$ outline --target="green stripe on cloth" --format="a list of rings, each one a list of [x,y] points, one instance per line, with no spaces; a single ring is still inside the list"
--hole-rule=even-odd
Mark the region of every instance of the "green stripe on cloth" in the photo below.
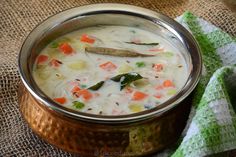
[[[220,144],[221,146],[222,141],[221,134],[221,127],[216,123],[210,123],[212,124],[207,124],[207,127],[206,128],[202,128],[200,132],[200,134],[201,134],[203,138],[205,143],[204,147],[208,148],[207,149],[206,152],[202,153],[201,156],[204,156],[208,154],[211,154],[217,151],[217,146],[218,148]],[[219,136],[216,136],[217,135]]]
[[[184,155],[182,149],[177,149],[176,153],[175,151],[175,156],[178,157],[184,157]]]
[[[225,98],[230,105],[229,106],[229,112],[232,118],[231,117],[232,123],[232,125],[226,125],[225,124],[224,129],[227,130],[228,134],[224,134],[223,143],[229,143],[229,146],[227,147],[236,146],[236,114],[234,108],[235,107],[236,107],[236,97],[235,99],[236,94],[235,95],[235,96],[230,95],[230,93],[236,93],[234,88],[229,88],[232,84],[229,83],[225,78],[229,77],[229,78],[233,76],[234,74],[236,77],[236,75],[234,72],[234,71],[236,72],[236,65],[231,66],[233,67],[231,67],[228,66],[221,69],[225,69],[220,73],[218,79],[221,83],[223,91],[227,91],[228,92],[224,92]],[[235,87],[236,87],[236,82],[234,83]],[[232,106],[233,104],[234,106]]]
[[[234,41],[230,35],[220,30],[217,30],[212,32],[208,34],[207,33],[207,38],[210,43],[212,43],[212,44],[214,47],[216,49],[225,45]]]
[[[186,134],[183,138],[182,142],[172,157],[200,157],[232,149],[236,149],[236,115],[233,106],[233,104],[236,110],[236,87],[236,65],[223,66],[222,60],[225,63],[231,63],[226,58],[232,59],[232,50],[236,44],[233,38],[219,29],[209,26],[210,24],[199,19],[189,12],[187,12],[180,18],[181,24],[186,25],[193,35],[199,44],[203,58],[204,68],[205,66],[205,72],[195,90],[193,104],[195,105],[192,109],[193,113],[189,120],[190,124]],[[229,44],[234,46],[228,47],[227,51],[222,48]],[[205,32],[203,30],[204,24],[207,24],[208,26]],[[212,32],[209,28],[215,29]]]
[[[212,152],[214,151],[212,150],[211,150],[213,146],[218,145],[222,143],[221,134],[220,132],[221,128],[218,124],[216,120],[216,118],[214,112],[206,105],[207,106],[203,106],[201,109],[197,110],[201,113],[197,113],[198,115],[199,116],[195,119],[194,120],[198,125],[200,129],[200,131],[201,139],[198,139],[198,141],[204,142],[204,147],[207,147],[207,151]],[[195,144],[198,145],[198,143]],[[191,148],[194,149],[196,148]]]
[[[208,78],[210,78],[215,71],[219,68],[222,67],[222,63],[219,56],[216,53],[216,48],[212,45],[214,42],[208,40],[208,35],[203,33],[202,29],[201,28],[196,20],[197,16],[196,18],[192,13],[188,12],[187,12],[183,15],[184,21],[188,26],[188,27],[193,34],[199,44],[200,47],[202,52],[203,62],[206,68]],[[205,84],[207,83],[206,81]]]
[[[180,146],[176,152],[172,157],[188,157],[195,156],[193,157],[203,156],[214,153],[218,152],[221,150],[226,150],[236,148],[236,131],[235,127],[236,121],[236,116],[230,103],[227,99],[227,91],[224,79],[230,76],[232,72],[232,67],[225,67],[216,71],[210,81],[201,100],[195,116],[192,121],[197,125],[199,130],[200,130],[198,134],[193,135],[190,139],[184,141]],[[228,103],[227,106],[229,108],[230,118],[232,117],[232,122],[228,123],[219,121],[216,116],[224,116],[225,112],[221,110],[218,111],[213,109],[212,106],[217,108],[214,104],[220,100],[224,100]],[[220,106],[225,104],[217,104]],[[210,105],[212,103],[213,105]],[[236,67],[235,68],[236,71]]]
[[[228,91],[227,90],[224,84],[224,79],[223,81],[224,76],[229,75],[232,71],[232,69],[227,69],[229,68],[222,70],[218,70],[215,74],[214,76],[216,77],[215,79],[211,79],[206,89],[205,88],[205,93],[210,93],[208,94],[204,94],[202,98],[203,99],[204,99],[206,103],[203,105],[208,105],[209,103],[218,99],[224,98],[227,99],[227,93],[224,91]],[[199,107],[203,106],[202,103]],[[229,100],[228,101],[229,103]]]
[[[195,91],[197,91],[194,93],[196,93],[193,101],[193,105],[196,106],[199,102],[201,97],[204,92],[203,88],[204,89],[210,78],[214,72],[215,71],[222,66],[222,63],[219,56],[216,53],[216,49],[212,44],[212,42],[209,42],[207,35],[203,33],[203,32],[196,19],[198,19],[192,13],[188,12],[187,12],[183,14],[183,19],[184,21],[187,25],[190,30],[193,34],[199,44],[202,54],[204,66],[205,66],[207,73],[207,75],[201,78],[198,86]]]
[[[208,101],[208,102],[205,107],[210,107],[208,112],[212,110],[213,111],[214,111],[213,115],[204,116],[206,117],[202,119],[200,119],[198,115],[197,117],[198,121],[201,125],[204,125],[200,127],[203,128],[200,133],[205,136],[203,136],[206,143],[206,147],[208,148],[208,155],[209,153],[210,152],[215,153],[220,151],[218,150],[226,150],[233,146],[235,146],[236,140],[236,131],[234,126],[233,117],[236,117],[232,107],[231,102],[228,95],[228,90],[225,85],[225,79],[230,76],[233,72],[233,67],[225,67],[216,71],[216,73],[212,76],[214,76],[209,83],[206,89],[205,93],[203,97],[209,99],[204,102]],[[222,116],[226,116],[228,113],[228,118],[224,119],[226,121],[222,121],[219,117]],[[227,104],[220,104],[220,102],[222,103],[222,102]],[[212,103],[218,104],[216,105],[212,105]],[[221,113],[217,113],[220,109]],[[210,121],[210,124],[205,123]],[[209,119],[209,117],[211,118],[213,119]],[[231,144],[229,145],[226,144]]]

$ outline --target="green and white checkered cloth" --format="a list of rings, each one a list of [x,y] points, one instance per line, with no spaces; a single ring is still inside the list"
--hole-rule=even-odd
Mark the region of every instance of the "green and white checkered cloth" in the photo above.
[[[171,157],[200,157],[217,153],[233,149],[236,149],[236,71],[236,43],[235,39],[218,28],[202,19],[195,16],[191,12],[187,12],[175,19],[190,31],[198,42],[202,53],[204,66],[201,79],[195,91],[195,96],[193,101],[193,105],[187,127],[182,140],[178,148]]]

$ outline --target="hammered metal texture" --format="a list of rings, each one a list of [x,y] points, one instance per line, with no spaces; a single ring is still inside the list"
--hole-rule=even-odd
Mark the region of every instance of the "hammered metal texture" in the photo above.
[[[105,125],[79,121],[61,115],[49,109],[39,102],[26,90],[24,86],[21,86],[19,92],[19,102],[21,111],[28,124],[36,134],[49,143],[58,147],[66,151],[78,154],[82,156],[138,156],[150,154],[162,149],[177,140],[181,133],[186,123],[190,108],[190,104],[186,103],[182,104],[170,111],[158,117],[140,122],[118,125],[107,124]]]

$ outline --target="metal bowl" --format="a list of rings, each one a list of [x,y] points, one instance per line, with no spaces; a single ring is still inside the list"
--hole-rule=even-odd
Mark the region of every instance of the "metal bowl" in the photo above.
[[[157,151],[176,141],[180,135],[186,123],[191,105],[191,99],[189,96],[197,84],[200,76],[202,65],[202,61],[199,48],[193,36],[182,26],[172,19],[159,13],[154,12],[150,10],[134,6],[121,4],[95,4],[74,8],[64,11],[49,18],[36,27],[29,35],[22,46],[19,56],[19,68],[22,84],[19,89],[19,102],[22,114],[25,119],[34,132],[48,142],[64,150],[86,156],[101,156],[107,154],[111,156],[133,156],[146,155]],[[119,25],[137,27],[144,29],[159,35],[178,49],[183,55],[188,67],[189,77],[185,85],[181,91],[167,101],[152,109],[128,115],[114,116],[95,115],[69,109],[56,103],[43,93],[36,84],[32,76],[32,72],[33,64],[38,53],[51,41],[58,37],[70,32],[86,27],[96,25]]]

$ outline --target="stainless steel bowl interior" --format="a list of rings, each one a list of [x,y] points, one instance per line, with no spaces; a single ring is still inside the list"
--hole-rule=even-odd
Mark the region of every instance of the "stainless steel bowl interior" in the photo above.
[[[19,55],[19,69],[22,81],[31,94],[50,109],[60,113],[66,116],[87,121],[93,121],[101,123],[107,123],[111,122],[120,123],[136,121],[156,116],[172,108],[180,102],[190,94],[197,84],[201,72],[202,62],[199,48],[195,40],[189,32],[179,24],[172,19],[161,14],[142,8],[128,5],[118,4],[96,4],[70,9],[53,16],[49,18],[35,28],[26,39]],[[34,61],[39,52],[51,41],[60,36],[65,34],[85,27],[96,26],[98,25],[120,25],[133,27],[137,27],[141,29],[147,30],[160,36],[165,40],[169,42],[177,48],[181,52],[185,59],[189,70],[189,78],[182,90],[176,95],[164,103],[153,109],[129,115],[115,116],[105,116],[88,114],[66,108],[54,102],[41,91],[32,78],[32,70]]]

